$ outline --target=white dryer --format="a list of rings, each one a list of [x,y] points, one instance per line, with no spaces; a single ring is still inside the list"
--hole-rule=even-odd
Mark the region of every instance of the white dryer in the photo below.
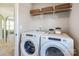
[[[30,31],[28,32],[22,33],[21,44],[21,55],[26,56],[38,56],[39,54],[39,43],[40,37],[43,33],[44,35],[44,32],[36,31]]]
[[[73,56],[74,54],[74,43],[72,38],[71,38],[66,34],[59,35],[57,34],[45,34],[47,35],[43,35],[41,38],[41,46],[40,55],[43,56]]]

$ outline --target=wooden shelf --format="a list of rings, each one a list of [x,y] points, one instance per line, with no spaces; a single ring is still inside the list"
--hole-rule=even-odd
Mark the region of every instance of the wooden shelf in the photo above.
[[[56,5],[55,8],[52,6],[45,7],[40,9],[36,9],[30,10],[30,14],[33,16],[44,14],[45,14],[58,13],[63,12],[70,11],[72,7],[72,4],[70,3],[64,3],[66,4]]]
[[[63,4],[55,6],[55,13],[63,12],[68,11],[70,11],[72,6],[70,3],[65,3],[67,4]]]
[[[48,14],[53,13],[53,9],[54,11],[53,6],[48,6],[50,7],[41,8],[42,15],[43,14]]]
[[[71,9],[69,8],[66,9],[56,10],[55,13],[66,12],[67,11],[71,11]]]
[[[38,15],[42,14],[41,13],[40,9],[32,9],[34,10],[30,10],[30,14],[33,16]]]

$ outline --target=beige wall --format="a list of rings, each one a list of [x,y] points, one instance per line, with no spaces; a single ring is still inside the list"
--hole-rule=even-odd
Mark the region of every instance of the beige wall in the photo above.
[[[70,21],[69,26],[70,24],[69,30],[70,28],[70,34],[75,40],[75,46],[78,50],[79,51],[79,4],[73,4],[72,13],[71,11]],[[78,53],[79,56],[79,52]]]

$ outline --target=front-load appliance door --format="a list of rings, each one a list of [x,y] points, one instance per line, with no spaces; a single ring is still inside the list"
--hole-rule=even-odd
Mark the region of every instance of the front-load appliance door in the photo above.
[[[38,46],[39,46],[37,41],[36,38],[27,38],[24,40],[22,40],[21,45],[21,54],[24,56],[34,56],[38,55]]]
[[[63,44],[56,42],[52,42],[54,41],[50,42],[47,42],[41,45],[41,49],[40,54],[42,56],[70,56],[71,55],[68,50]]]

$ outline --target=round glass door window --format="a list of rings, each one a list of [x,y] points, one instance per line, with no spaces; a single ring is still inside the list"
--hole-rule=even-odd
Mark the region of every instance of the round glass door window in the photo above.
[[[64,56],[63,52],[59,49],[55,47],[49,47],[46,51],[45,55],[48,56]]]
[[[24,48],[26,52],[27,53],[32,55],[35,51],[35,47],[33,43],[34,42],[28,41],[26,41],[24,45]]]

